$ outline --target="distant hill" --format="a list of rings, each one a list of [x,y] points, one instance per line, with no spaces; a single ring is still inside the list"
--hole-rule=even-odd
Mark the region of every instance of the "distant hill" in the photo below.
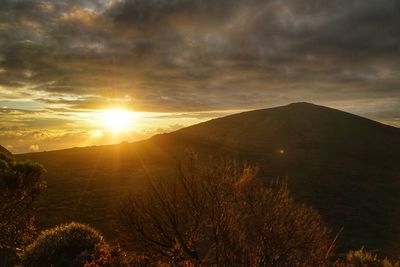
[[[10,154],[12,153],[7,150],[7,149],[0,145],[0,153],[3,153]]]
[[[119,197],[131,190],[142,190],[146,184],[146,177],[159,176],[170,177],[175,165],[174,159],[182,157],[186,149],[192,149],[203,155],[224,155],[259,164],[264,177],[283,177],[287,179],[291,190],[295,198],[317,208],[331,227],[336,231],[344,227],[339,242],[339,249],[359,248],[363,246],[388,254],[398,252],[400,248],[400,193],[400,129],[338,110],[306,103],[296,103],[285,106],[246,112],[208,121],[167,134],[158,135],[148,140],[130,144],[71,149],[58,151],[19,155],[20,158],[28,158],[43,163],[48,170],[49,193],[43,198],[39,219],[44,227],[67,220],[79,220],[90,223],[112,234],[110,223],[113,218],[112,210]]]

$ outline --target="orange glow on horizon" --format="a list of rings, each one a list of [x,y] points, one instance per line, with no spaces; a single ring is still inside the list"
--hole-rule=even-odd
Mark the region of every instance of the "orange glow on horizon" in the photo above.
[[[131,112],[121,109],[112,109],[108,110],[104,110],[102,119],[105,127],[106,127],[106,129],[114,133],[118,133],[125,132],[132,128],[133,125],[135,121],[135,117],[133,112]]]

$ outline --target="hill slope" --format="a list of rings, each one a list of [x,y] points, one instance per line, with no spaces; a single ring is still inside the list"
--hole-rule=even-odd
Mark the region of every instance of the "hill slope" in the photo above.
[[[168,139],[174,139],[220,146],[230,150],[239,151],[249,154],[265,154],[291,147],[297,151],[304,150],[317,150],[326,149],[340,151],[350,155],[354,155],[363,152],[365,156],[370,156],[373,160],[377,156],[391,158],[394,154],[398,155],[397,151],[393,149],[393,145],[399,145],[400,129],[386,125],[351,114],[329,108],[306,103],[295,103],[286,106],[268,109],[246,112],[217,119],[182,129],[164,136]],[[159,139],[163,136],[156,136],[152,139]]]
[[[0,145],[0,153],[2,153],[11,154],[7,149]]]
[[[149,176],[171,176],[174,164],[174,157],[181,158],[186,148],[190,148],[204,155],[221,154],[260,164],[262,173],[266,177],[287,177],[290,189],[296,198],[317,208],[331,227],[337,231],[344,226],[339,244],[343,249],[364,247],[376,249],[389,254],[399,249],[398,245],[400,237],[400,193],[400,129],[337,110],[306,103],[295,103],[287,106],[241,113],[195,125],[168,134],[158,135],[148,140],[136,143],[20,155],[19,158],[28,158],[43,163],[48,170],[49,192],[42,201],[39,220],[44,227],[67,220],[78,220],[90,223],[111,234],[112,208],[117,199],[129,190],[138,190],[144,187]]]
[[[400,200],[397,193],[400,188],[400,129],[389,126],[348,113],[307,103],[295,103],[287,106],[241,113],[192,126],[167,135],[157,136],[152,139],[162,144],[176,140],[189,144],[198,144],[199,147],[208,146],[235,152],[242,158],[261,164],[263,173],[269,176],[288,177],[289,185],[295,197],[319,209],[331,226],[338,230],[343,226],[342,243],[344,247],[359,247],[363,246],[390,251],[397,246],[400,224],[399,209],[395,208]]]

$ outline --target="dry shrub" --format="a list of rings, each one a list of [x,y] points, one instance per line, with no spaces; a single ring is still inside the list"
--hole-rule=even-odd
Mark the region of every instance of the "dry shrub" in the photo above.
[[[104,244],[104,239],[100,233],[92,228],[86,225],[78,223],[70,223],[62,225],[43,231],[34,242],[27,247],[22,257],[23,266],[30,266],[34,267],[47,266],[83,266],[86,261],[89,260],[97,245]]]
[[[12,156],[8,154],[0,153],[0,262],[7,266],[15,264],[18,260],[17,251],[21,249],[30,242],[32,236],[35,231],[34,222],[34,204],[41,193],[45,190],[46,186],[44,179],[45,170],[41,165],[29,162],[16,162]]]
[[[171,183],[153,183],[148,193],[132,195],[120,208],[120,221],[124,237],[129,248],[137,253],[142,253],[155,261],[159,260],[181,265],[256,266],[327,266],[333,251],[333,243],[328,230],[317,211],[304,205],[295,203],[291,197],[285,184],[263,185],[257,177],[257,167],[247,166],[240,168],[233,161],[224,161],[201,166],[192,155],[186,164],[177,167],[177,179]]]
[[[339,260],[335,263],[335,267],[400,267],[400,263],[391,261],[387,258],[383,259],[379,258],[377,255],[367,251],[362,248],[359,250],[351,251],[347,253],[345,259],[343,260]]]
[[[95,252],[91,255],[91,259],[85,263],[84,267],[137,267],[160,266],[159,265],[152,263],[151,259],[143,255],[128,254],[121,250],[119,246],[110,246],[107,244],[100,244],[95,247]]]

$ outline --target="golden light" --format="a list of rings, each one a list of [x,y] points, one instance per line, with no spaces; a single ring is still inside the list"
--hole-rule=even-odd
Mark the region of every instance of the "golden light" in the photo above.
[[[92,130],[90,133],[92,137],[94,137],[98,138],[103,136],[104,134],[105,133],[101,130]]]
[[[118,133],[129,130],[129,129],[134,121],[134,117],[132,113],[125,110],[119,109],[111,109],[109,110],[105,110],[103,113],[103,121],[108,130],[109,130],[115,133]]]

